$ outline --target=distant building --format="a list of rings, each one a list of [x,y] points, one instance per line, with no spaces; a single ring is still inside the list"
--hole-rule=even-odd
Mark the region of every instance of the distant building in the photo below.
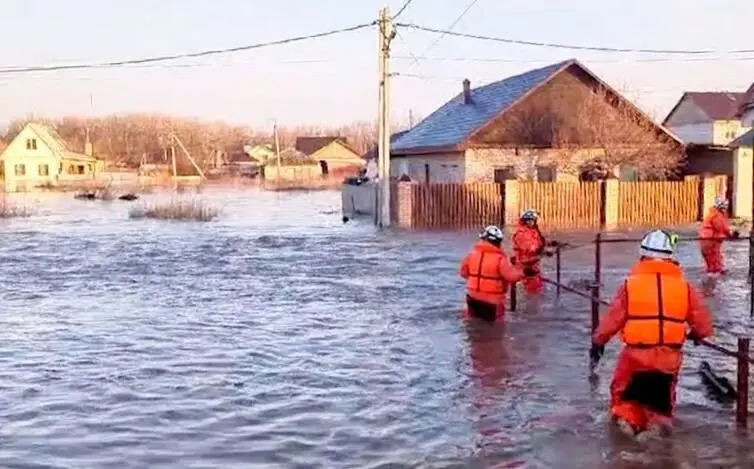
[[[530,71],[473,89],[469,81],[464,80],[461,92],[408,131],[391,138],[391,176],[397,178],[407,174],[412,180],[428,183],[499,182],[513,179],[549,181],[597,177],[637,178],[637,172],[630,166],[601,168],[599,158],[607,152],[595,133],[601,132],[600,137],[612,138],[613,149],[639,154],[650,150],[660,152],[670,149],[681,156],[683,149],[680,141],[576,60],[569,60]],[[595,97],[591,116],[580,116],[571,105]],[[617,136],[605,135],[604,117],[611,123],[610,131],[626,130]],[[566,168],[558,163],[565,152],[576,168]],[[574,138],[563,142],[560,134]]]
[[[741,105],[747,93],[741,92],[685,92],[664,120],[662,124],[687,144],[725,146],[747,130],[740,117]]]
[[[322,176],[334,176],[357,175],[360,169],[364,166],[365,162],[360,155],[348,142],[346,138],[334,136],[322,136],[318,137],[297,137],[295,145],[295,150],[318,162]]]
[[[94,157],[91,143],[87,141],[83,153],[72,150],[53,127],[38,123],[28,123],[8,145],[0,156],[5,191],[10,192],[31,190],[37,187],[54,186],[62,182],[73,182],[94,179],[97,173],[105,172],[105,160]]]

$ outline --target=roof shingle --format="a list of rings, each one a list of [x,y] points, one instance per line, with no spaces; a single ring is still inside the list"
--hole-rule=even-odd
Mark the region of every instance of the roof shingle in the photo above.
[[[561,70],[576,61],[568,60],[530,71],[471,90],[471,103],[465,105],[463,92],[460,93],[403,135],[396,139],[392,146],[391,152],[401,152],[419,148],[433,148],[451,146],[461,143],[470,135],[515,103],[530,91],[542,84]]]
[[[754,129],[752,129],[740,136],[731,142],[728,146],[733,148],[744,147],[754,147]]]
[[[684,94],[690,99],[713,121],[722,120],[735,120],[741,104],[741,100],[745,97],[745,93],[737,92],[688,92]]]

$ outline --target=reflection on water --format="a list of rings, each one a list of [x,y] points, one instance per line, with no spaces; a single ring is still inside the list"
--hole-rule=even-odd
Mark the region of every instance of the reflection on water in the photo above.
[[[379,233],[366,221],[341,224],[338,193],[209,192],[199,195],[224,209],[222,219],[204,225],[127,219],[128,204],[75,201],[66,196],[28,196],[38,216],[0,224],[1,297],[0,341],[0,467],[99,468],[401,467],[598,468],[652,468],[753,467],[749,438],[735,433],[731,409],[708,401],[694,372],[702,358],[734,379],[735,363],[700,348],[690,348],[680,385],[677,433],[669,443],[640,445],[614,435],[606,421],[608,387],[617,344],[610,344],[594,390],[587,381],[588,302],[565,294],[557,302],[551,290],[543,302],[510,314],[504,327],[461,320],[462,285],[456,265],[473,241],[473,233]],[[734,275],[719,282],[711,299],[721,342],[732,346],[736,335],[749,332],[744,244],[727,246]],[[608,245],[604,250],[607,294],[613,291],[635,257],[635,247]],[[573,281],[592,276],[590,247],[564,253],[564,280]],[[694,279],[701,265],[695,245],[683,245],[680,252]]]

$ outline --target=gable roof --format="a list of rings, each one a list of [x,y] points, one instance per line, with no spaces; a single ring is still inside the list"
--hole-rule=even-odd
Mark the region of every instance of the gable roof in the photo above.
[[[448,150],[463,150],[471,137],[493,120],[501,116],[516,104],[559,74],[572,66],[578,67],[608,91],[619,98],[628,102],[624,97],[576,60],[571,59],[533,70],[495,82],[471,90],[471,103],[465,104],[463,91],[457,95],[396,140],[391,149],[391,154],[417,153]],[[680,140],[661,125],[655,124],[661,131],[680,144]],[[639,114],[654,123],[652,119],[637,107],[634,106]]]
[[[748,111],[754,108],[754,82],[743,95],[739,103],[739,108],[737,113],[737,117],[741,117]]]
[[[752,129],[740,136],[731,142],[727,145],[732,148],[745,147],[754,147],[754,129]]]
[[[359,153],[349,145],[347,138],[336,136],[316,136],[312,137],[306,136],[308,137],[296,137],[295,148],[296,150],[307,155],[311,155],[315,153],[333,142],[337,142],[345,148],[358,156]]]
[[[36,135],[39,140],[46,145],[57,158],[86,161],[94,161],[98,159],[80,152],[72,151],[66,142],[52,126],[34,122],[28,122],[14,139],[18,137],[25,130],[29,130]]]
[[[724,91],[720,92],[684,92],[682,96],[667,115],[663,121],[664,126],[676,111],[682,102],[687,99],[691,101],[708,117],[710,121],[729,120],[736,120],[740,105],[746,93]]]

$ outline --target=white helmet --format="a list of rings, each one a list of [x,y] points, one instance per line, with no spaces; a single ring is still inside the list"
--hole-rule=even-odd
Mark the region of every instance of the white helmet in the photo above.
[[[675,249],[677,242],[677,236],[662,230],[657,230],[647,233],[643,238],[640,245],[640,256],[661,259],[672,259],[675,253]]]
[[[503,240],[503,234],[502,230],[498,227],[494,225],[491,225],[486,227],[482,233],[480,233],[480,239],[491,241],[497,243],[501,243]]]
[[[521,215],[520,214],[520,219],[524,221],[537,221],[539,217],[539,215],[537,211],[533,209],[528,209],[524,211],[523,211]]]
[[[714,208],[721,210],[726,210],[728,207],[728,200],[724,198],[717,198],[714,203]]]

